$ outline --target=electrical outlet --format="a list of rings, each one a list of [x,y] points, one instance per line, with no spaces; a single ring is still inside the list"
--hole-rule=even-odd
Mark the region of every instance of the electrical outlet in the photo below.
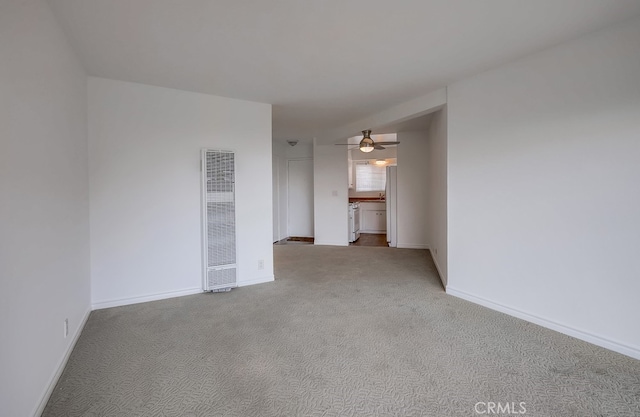
[[[264,261],[265,260],[262,259],[258,260],[258,268],[259,270],[263,270],[264,268]]]
[[[64,338],[67,338],[69,331],[69,326],[68,319],[67,317],[64,321]]]

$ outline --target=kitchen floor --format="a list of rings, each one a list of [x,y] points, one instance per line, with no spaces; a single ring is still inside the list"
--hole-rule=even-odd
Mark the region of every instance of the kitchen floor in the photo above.
[[[386,238],[386,234],[381,234],[361,233],[359,239],[355,242],[348,244],[351,246],[369,246],[367,247],[375,246],[388,247],[387,239]]]

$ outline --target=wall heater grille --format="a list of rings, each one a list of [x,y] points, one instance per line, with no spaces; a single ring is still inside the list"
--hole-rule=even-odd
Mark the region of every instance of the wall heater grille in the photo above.
[[[203,170],[203,203],[204,271],[204,291],[215,291],[237,286],[236,240],[235,199],[235,161],[233,152],[214,150],[202,150]]]

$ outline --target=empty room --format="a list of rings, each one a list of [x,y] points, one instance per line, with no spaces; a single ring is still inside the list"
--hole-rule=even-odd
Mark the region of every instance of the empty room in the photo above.
[[[636,0],[398,0],[181,0],[0,0],[0,18],[0,416],[40,416],[640,416],[640,265],[635,258],[640,242],[640,3]]]

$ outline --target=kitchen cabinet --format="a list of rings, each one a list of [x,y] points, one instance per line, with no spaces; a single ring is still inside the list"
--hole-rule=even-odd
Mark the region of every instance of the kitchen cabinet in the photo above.
[[[363,202],[360,204],[361,214],[361,233],[386,233],[386,208],[384,202]]]

